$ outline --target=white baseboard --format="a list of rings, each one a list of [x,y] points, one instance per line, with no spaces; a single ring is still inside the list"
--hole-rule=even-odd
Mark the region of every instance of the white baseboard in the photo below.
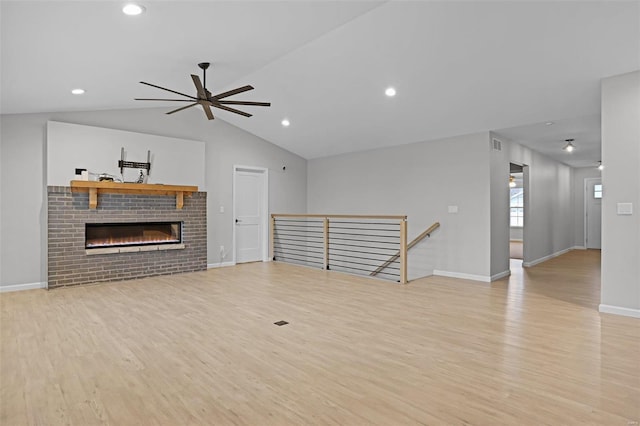
[[[484,282],[491,282],[491,276],[486,276],[470,274],[455,272],[439,270],[434,270],[432,275],[441,276],[455,278],[465,279]]]
[[[497,274],[492,275],[490,279],[491,279],[492,282],[500,279],[511,275],[511,271],[510,270],[506,270],[502,272]]]
[[[416,275],[409,275],[408,273],[408,279],[409,281],[413,281],[421,278],[425,278],[434,275],[434,274],[433,270],[429,270],[427,271],[420,271],[416,273],[414,274]]]
[[[224,267],[233,266],[235,266],[236,263],[231,261],[232,262],[225,262],[208,264],[207,267],[207,269]]]
[[[586,247],[584,246],[574,246],[569,250],[586,250]]]
[[[546,261],[564,254],[570,251],[572,249],[570,248],[566,248],[568,249],[561,250],[550,255],[528,262],[523,262],[523,266],[526,267],[530,267]]]
[[[631,317],[636,318],[640,318],[640,309],[628,308],[610,305],[600,304],[599,307],[599,312],[618,315]]]
[[[29,290],[40,289],[46,289],[48,282],[36,282],[34,283],[28,283],[12,285],[0,286],[0,293],[9,292]]]

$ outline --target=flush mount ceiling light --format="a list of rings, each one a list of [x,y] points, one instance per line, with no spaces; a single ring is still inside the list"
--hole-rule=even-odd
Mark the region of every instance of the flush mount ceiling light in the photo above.
[[[509,187],[511,188],[516,187],[516,183],[515,178],[513,175],[510,175],[509,180]]]
[[[547,126],[550,126],[554,124],[554,122],[548,121],[549,122],[545,122],[546,127]]]
[[[81,95],[85,93],[85,90],[80,88],[76,88],[76,89],[71,90],[71,93],[75,95]]]
[[[395,88],[391,87],[390,87],[385,90],[385,95],[389,97],[392,97],[396,95],[396,91]]]
[[[602,171],[604,167],[601,160],[597,162],[599,163],[597,167],[598,170]]]
[[[283,119],[281,122],[282,126],[284,127],[288,127],[290,125],[290,121],[287,119]]]
[[[132,3],[130,3],[125,5],[122,9],[123,13],[129,16],[134,16],[142,14],[145,10],[146,9],[142,6],[137,4]]]
[[[567,139],[564,141],[568,143],[562,149],[569,153],[573,152],[575,150],[575,146],[571,143],[575,140],[573,139]]]

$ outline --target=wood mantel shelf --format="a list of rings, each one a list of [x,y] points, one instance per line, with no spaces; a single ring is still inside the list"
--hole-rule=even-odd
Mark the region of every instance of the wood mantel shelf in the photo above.
[[[72,192],[89,192],[89,209],[97,209],[98,194],[107,193],[130,194],[155,195],[166,195],[171,196],[175,195],[176,199],[176,209],[182,209],[185,195],[189,196],[194,192],[198,192],[198,186],[192,186],[169,185],[155,184],[119,183],[117,182],[71,180],[70,185]]]

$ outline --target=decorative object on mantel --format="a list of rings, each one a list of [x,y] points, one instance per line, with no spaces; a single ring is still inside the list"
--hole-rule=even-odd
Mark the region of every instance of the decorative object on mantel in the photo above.
[[[231,112],[248,117],[253,115],[225,105],[268,106],[272,105],[268,102],[240,101],[222,100],[222,99],[247,91],[255,89],[252,86],[248,85],[213,96],[210,91],[206,88],[206,71],[211,64],[207,62],[197,64],[203,71],[203,75],[204,85],[198,76],[191,74],[191,77],[197,92],[197,97],[189,95],[159,86],[142,81],[140,83],[156,88],[189,98],[190,99],[163,99],[141,98],[135,98],[135,100],[154,101],[165,101],[192,102],[188,105],[168,112],[165,114],[172,114],[189,108],[197,105],[201,105],[208,119],[213,121],[214,117],[210,107],[222,109]]]
[[[98,202],[98,194],[103,193],[137,194],[150,195],[167,195],[176,197],[176,209],[182,209],[185,195],[189,196],[194,192],[199,191],[197,186],[151,184],[105,182],[71,180],[70,185],[72,192],[89,192],[89,209],[96,209]]]
[[[108,174],[109,173],[103,173],[99,175],[98,180],[98,181],[103,182],[114,182],[115,180],[113,176]]]

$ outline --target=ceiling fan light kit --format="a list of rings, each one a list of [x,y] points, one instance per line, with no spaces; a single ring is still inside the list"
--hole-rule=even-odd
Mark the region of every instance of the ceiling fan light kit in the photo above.
[[[254,89],[252,86],[248,85],[225,92],[213,96],[206,86],[206,71],[209,67],[211,63],[205,62],[197,64],[203,71],[203,80],[201,81],[198,75],[190,74],[196,90],[196,97],[142,81],[140,83],[185,97],[188,99],[179,99],[135,98],[135,100],[152,101],[166,101],[189,102],[189,105],[175,109],[165,114],[172,114],[190,108],[197,105],[201,105],[205,114],[209,120],[213,120],[214,116],[211,107],[224,110],[248,117],[253,115],[226,105],[263,106],[268,107],[272,104],[268,102],[242,101],[226,100],[225,98]]]
[[[564,141],[568,143],[563,147],[563,150],[569,153],[572,153],[575,149],[575,147],[572,142],[576,139],[567,139]]]

